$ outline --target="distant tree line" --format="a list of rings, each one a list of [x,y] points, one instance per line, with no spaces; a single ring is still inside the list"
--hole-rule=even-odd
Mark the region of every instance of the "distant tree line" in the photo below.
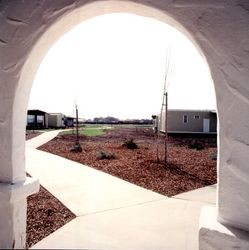
[[[90,124],[151,124],[153,123],[152,119],[126,119],[124,120],[116,118],[111,116],[106,116],[108,117],[96,117],[93,119],[89,119],[85,121],[85,123]]]

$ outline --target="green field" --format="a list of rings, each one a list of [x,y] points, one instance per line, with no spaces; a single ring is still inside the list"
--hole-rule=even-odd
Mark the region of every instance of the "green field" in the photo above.
[[[92,136],[100,136],[105,134],[107,130],[112,129],[114,129],[113,128],[109,126],[98,125],[87,125],[87,126],[79,128],[79,135]],[[61,133],[63,134],[76,134],[76,129],[75,129],[63,132]]]
[[[106,130],[107,129],[103,129],[103,127],[86,127],[84,128],[80,128],[79,133],[79,134],[89,136],[100,136],[105,134]]]
[[[111,129],[124,128],[151,128],[152,125],[140,125],[124,124],[120,125],[112,124],[114,125],[98,124],[88,124],[81,127],[79,127],[79,135],[92,136],[99,136],[104,135],[107,131]],[[76,134],[76,128],[72,129],[74,130],[68,130],[61,133],[62,134]]]

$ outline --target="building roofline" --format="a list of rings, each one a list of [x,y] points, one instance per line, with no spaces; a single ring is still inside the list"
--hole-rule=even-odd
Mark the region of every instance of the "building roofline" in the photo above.
[[[191,112],[208,112],[217,113],[217,111],[212,109],[168,109],[168,111],[176,111]]]
[[[27,113],[30,112],[38,112],[46,114],[48,113],[42,110],[36,109],[29,109],[28,108]]]
[[[47,113],[50,115],[64,115],[65,117],[65,114],[61,113]]]

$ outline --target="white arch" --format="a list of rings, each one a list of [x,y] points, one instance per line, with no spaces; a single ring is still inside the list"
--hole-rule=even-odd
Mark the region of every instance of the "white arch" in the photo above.
[[[219,114],[220,127],[219,132],[219,194],[218,198],[219,219],[224,222],[249,231],[249,212],[248,183],[249,175],[247,164],[249,160],[248,148],[249,142],[249,135],[248,130],[249,118],[247,114],[249,107],[249,78],[248,71],[249,65],[248,46],[249,36],[248,23],[249,17],[248,4],[241,0],[232,2],[224,0],[217,1],[211,0],[195,1],[173,0],[142,0],[124,1],[120,0],[106,1],[96,0],[86,5],[84,0],[52,1],[34,1],[7,1],[0,4],[4,7],[0,14],[1,21],[0,26],[0,57],[4,60],[0,61],[1,82],[0,87],[0,138],[3,143],[0,147],[0,181],[4,183],[4,187],[0,190],[4,195],[7,191],[12,195],[14,187],[23,190],[31,183],[25,182],[25,162],[24,157],[25,145],[24,134],[26,122],[25,118],[31,85],[38,67],[42,59],[51,45],[64,33],[79,23],[87,19],[101,14],[119,12],[126,12],[157,19],[173,26],[186,35],[195,45],[203,57],[207,59],[214,80]],[[20,237],[26,229],[21,225],[17,233],[11,224],[7,235],[12,235],[6,238],[6,233],[0,234],[0,241],[3,247],[12,247],[13,238],[16,242],[15,247],[23,247],[24,242]],[[4,196],[6,205],[20,209],[25,206],[25,202],[18,205]],[[18,221],[11,209],[8,215],[11,221]],[[0,207],[1,219],[8,209]],[[0,220],[1,224],[7,222]]]

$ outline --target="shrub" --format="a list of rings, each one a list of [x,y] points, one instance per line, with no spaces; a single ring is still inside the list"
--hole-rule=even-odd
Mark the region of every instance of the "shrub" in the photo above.
[[[75,143],[74,147],[69,151],[72,152],[76,152],[74,153],[81,152],[82,152],[82,148],[80,144],[81,143],[76,142],[78,143]]]
[[[203,150],[204,148],[203,144],[202,144],[199,142],[195,140],[193,140],[188,146],[188,148],[193,149],[199,150]]]
[[[98,157],[98,159],[103,160],[104,159],[108,159],[108,160],[117,158],[115,156],[115,155],[105,151],[100,151]]]
[[[210,155],[210,159],[216,161],[217,159],[217,151],[215,152]]]
[[[129,149],[133,149],[131,150],[135,149],[138,149],[138,145],[135,143],[133,139],[129,139],[131,140],[127,140],[121,145],[124,147],[128,148]]]

